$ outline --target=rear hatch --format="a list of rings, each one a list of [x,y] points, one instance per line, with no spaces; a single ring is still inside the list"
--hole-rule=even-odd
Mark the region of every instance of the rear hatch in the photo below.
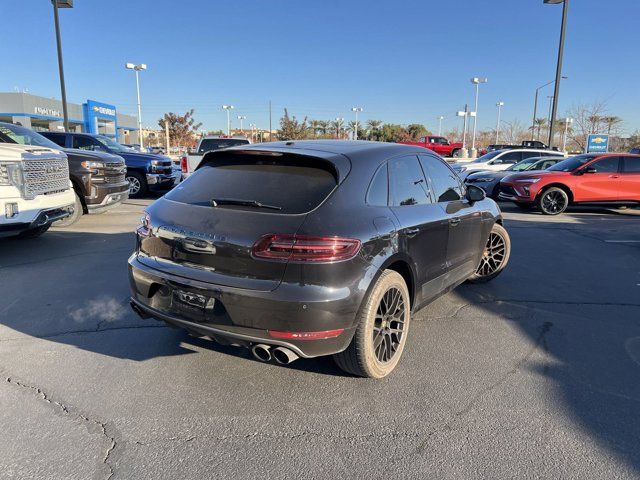
[[[148,208],[150,227],[147,236],[140,236],[140,261],[154,268],[178,275],[220,285],[267,291],[276,289],[284,274],[286,262],[258,259],[252,257],[252,247],[267,234],[295,234],[306,218],[306,214],[320,205],[336,187],[340,177],[335,164],[325,159],[294,153],[269,152],[253,150],[228,150],[208,154],[203,165],[192,175],[164,197]]]

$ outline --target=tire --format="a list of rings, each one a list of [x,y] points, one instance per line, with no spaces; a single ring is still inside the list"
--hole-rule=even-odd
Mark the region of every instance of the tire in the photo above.
[[[84,212],[82,202],[77,192],[75,192],[74,213],[68,217],[57,221],[53,223],[57,227],[68,227],[72,225],[78,221],[82,216]]]
[[[542,192],[537,199],[536,204],[539,210],[546,215],[557,215],[563,213],[569,205],[569,196],[563,189],[556,187],[550,187]]]
[[[334,355],[335,363],[344,371],[358,376],[370,378],[383,378],[392,372],[400,360],[408,334],[411,312],[409,292],[403,277],[397,272],[390,270],[385,270],[379,278],[366,299],[358,316],[357,327],[353,339],[345,351]],[[373,348],[377,342],[377,348]]]
[[[532,210],[534,206],[534,204],[530,203],[518,202],[514,202],[515,205],[519,208],[523,210]]]
[[[509,260],[511,247],[510,238],[508,232],[500,225],[496,223],[492,228],[479,265],[475,273],[468,279],[472,283],[485,283],[497,277],[504,269],[507,265]]]
[[[127,172],[126,179],[129,183],[130,187],[129,192],[129,198],[141,198],[145,197],[148,193],[148,187],[145,176],[137,172]]]
[[[34,238],[38,237],[48,231],[51,225],[52,224],[48,224],[43,226],[24,231],[20,233],[19,237],[28,239],[30,238]]]
[[[454,151],[453,149],[451,156],[454,158],[460,158],[461,156],[461,149],[455,149]]]

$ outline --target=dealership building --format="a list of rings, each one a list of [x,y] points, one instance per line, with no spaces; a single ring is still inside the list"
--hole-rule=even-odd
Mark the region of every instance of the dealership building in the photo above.
[[[116,106],[88,99],[85,103],[81,104],[68,103],[69,129],[74,132],[83,132],[107,135],[124,144],[134,144],[139,143],[138,135],[137,120],[135,116],[121,114],[117,112]],[[61,100],[32,95],[27,93],[14,92],[4,93],[0,92],[0,122],[17,123],[37,131],[57,131],[63,129],[63,109]]]

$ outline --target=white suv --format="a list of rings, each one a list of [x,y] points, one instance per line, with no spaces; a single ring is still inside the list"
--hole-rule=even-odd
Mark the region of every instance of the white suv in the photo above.
[[[505,149],[490,152],[477,159],[470,162],[461,163],[456,163],[451,165],[455,172],[463,179],[467,177],[470,173],[481,171],[500,171],[505,170],[512,165],[531,157],[565,157],[566,155],[562,152],[552,150],[532,149]]]
[[[19,235],[26,237],[36,237],[47,231],[54,221],[67,217],[74,212],[75,195],[69,179],[69,170],[67,156],[62,152],[54,149],[17,144],[1,143],[0,148],[0,237]]]

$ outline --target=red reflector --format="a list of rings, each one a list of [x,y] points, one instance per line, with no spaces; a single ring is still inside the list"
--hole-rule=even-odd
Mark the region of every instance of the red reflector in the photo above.
[[[187,156],[182,156],[181,159],[181,171],[184,173],[188,173],[188,169]]]
[[[269,336],[276,339],[299,340],[318,340],[323,339],[334,338],[338,336],[344,332],[344,329],[337,329],[333,330],[322,331],[312,332],[291,332],[273,331],[269,330],[268,333]]]
[[[315,262],[328,262],[352,259],[359,251],[361,244],[360,240],[336,237],[318,237],[298,235],[284,234],[282,235],[266,235],[256,242],[252,249],[253,257],[273,260]]]

